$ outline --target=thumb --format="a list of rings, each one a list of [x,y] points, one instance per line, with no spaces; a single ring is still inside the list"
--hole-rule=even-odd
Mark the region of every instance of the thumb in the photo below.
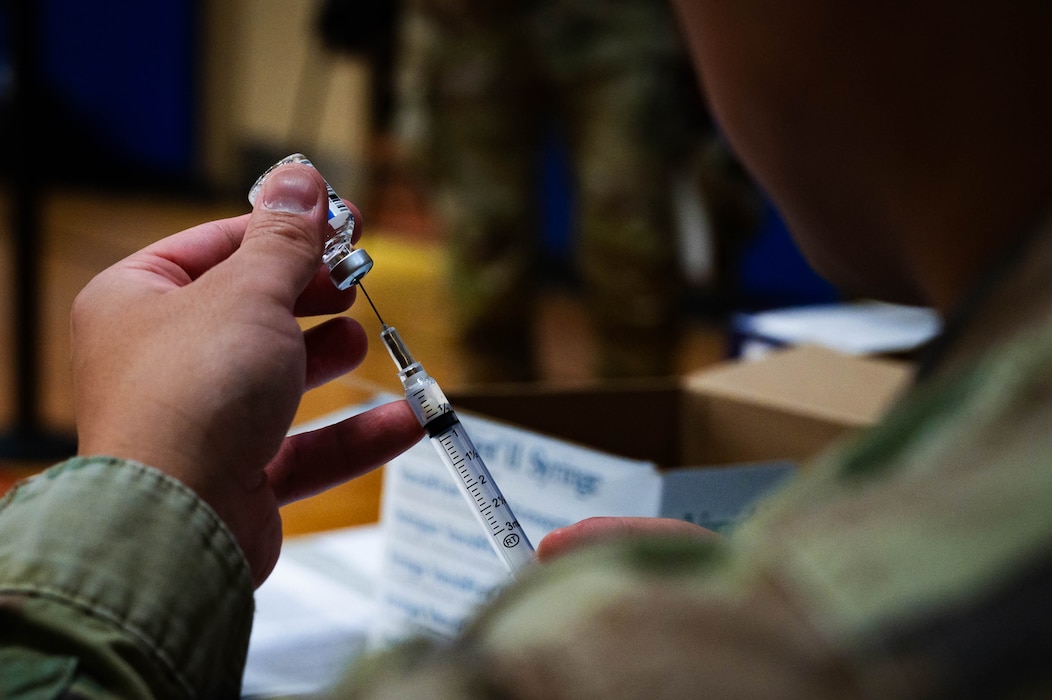
[[[244,239],[239,249],[228,261],[236,268],[243,283],[291,308],[300,294],[314,276],[320,266],[323,244],[329,233],[327,221],[327,194],[324,180],[314,168],[299,164],[287,164],[273,171],[267,177],[248,223]]]

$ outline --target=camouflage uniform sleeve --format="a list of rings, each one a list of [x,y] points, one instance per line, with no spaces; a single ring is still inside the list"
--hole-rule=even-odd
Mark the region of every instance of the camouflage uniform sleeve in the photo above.
[[[0,501],[0,678],[0,697],[7,699],[47,697],[130,698],[238,697],[252,616],[252,586],[247,564],[233,537],[210,508],[182,484],[144,465],[107,458],[76,458],[18,485]]]
[[[359,700],[453,699],[670,698],[695,697],[778,698],[1052,698],[1052,507],[1052,321],[1040,329],[1032,329],[973,364],[928,380],[910,393],[878,425],[832,448],[720,542],[641,540],[581,551],[528,573],[507,588],[460,637],[444,645],[413,642],[364,662],[337,697]]]
[[[776,585],[759,577],[736,577],[727,550],[719,544],[677,538],[630,541],[584,550],[529,572],[506,590],[497,602],[448,645],[415,640],[363,662],[332,697],[344,700],[376,700],[420,698],[451,700],[602,698],[607,699],[708,697],[837,699],[867,697],[842,657],[799,616]]]

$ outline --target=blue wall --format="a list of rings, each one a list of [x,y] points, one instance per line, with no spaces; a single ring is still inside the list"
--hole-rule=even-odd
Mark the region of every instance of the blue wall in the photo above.
[[[814,272],[800,251],[780,215],[770,203],[766,201],[763,219],[754,238],[743,252],[739,261],[739,301],[742,308],[759,309],[835,302],[840,300],[841,294],[834,286]]]
[[[155,179],[177,181],[193,176],[196,139],[196,9],[193,0],[151,0],[144,2],[113,0],[35,0],[40,15],[39,60],[46,109],[41,125],[48,135],[48,144],[42,144],[50,159],[49,169],[57,177],[74,180],[83,177],[83,169],[91,163],[127,180]],[[3,16],[5,44],[9,41],[10,17]]]

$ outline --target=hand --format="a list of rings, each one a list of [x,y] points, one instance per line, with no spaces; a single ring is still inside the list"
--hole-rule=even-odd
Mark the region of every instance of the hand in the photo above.
[[[74,391],[80,454],[131,458],[166,472],[193,488],[230,527],[248,559],[256,584],[262,583],[277,561],[281,540],[279,506],[355,477],[390,459],[420,438],[421,429],[405,402],[395,402],[322,430],[285,438],[303,392],[358,366],[368,344],[362,326],[348,317],[336,317],[303,333],[295,316],[340,313],[354,301],[354,289],[340,293],[331,283],[319,259],[328,227],[325,183],[315,169],[294,163],[270,174],[253,214],[204,224],[159,241],[102,272],[77,296],[72,313]]]
[[[593,517],[551,532],[539,543],[536,554],[539,561],[546,562],[567,554],[581,547],[633,537],[648,536],[676,536],[696,537],[700,539],[710,539],[720,537],[715,532],[682,520],[667,518],[628,517]]]

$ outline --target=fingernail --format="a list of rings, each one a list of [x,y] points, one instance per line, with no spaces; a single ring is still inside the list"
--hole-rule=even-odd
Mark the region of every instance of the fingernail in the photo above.
[[[303,214],[312,211],[319,199],[318,186],[310,174],[301,168],[295,167],[286,167],[276,170],[268,176],[264,184],[263,190],[262,207],[268,210],[298,214]]]

